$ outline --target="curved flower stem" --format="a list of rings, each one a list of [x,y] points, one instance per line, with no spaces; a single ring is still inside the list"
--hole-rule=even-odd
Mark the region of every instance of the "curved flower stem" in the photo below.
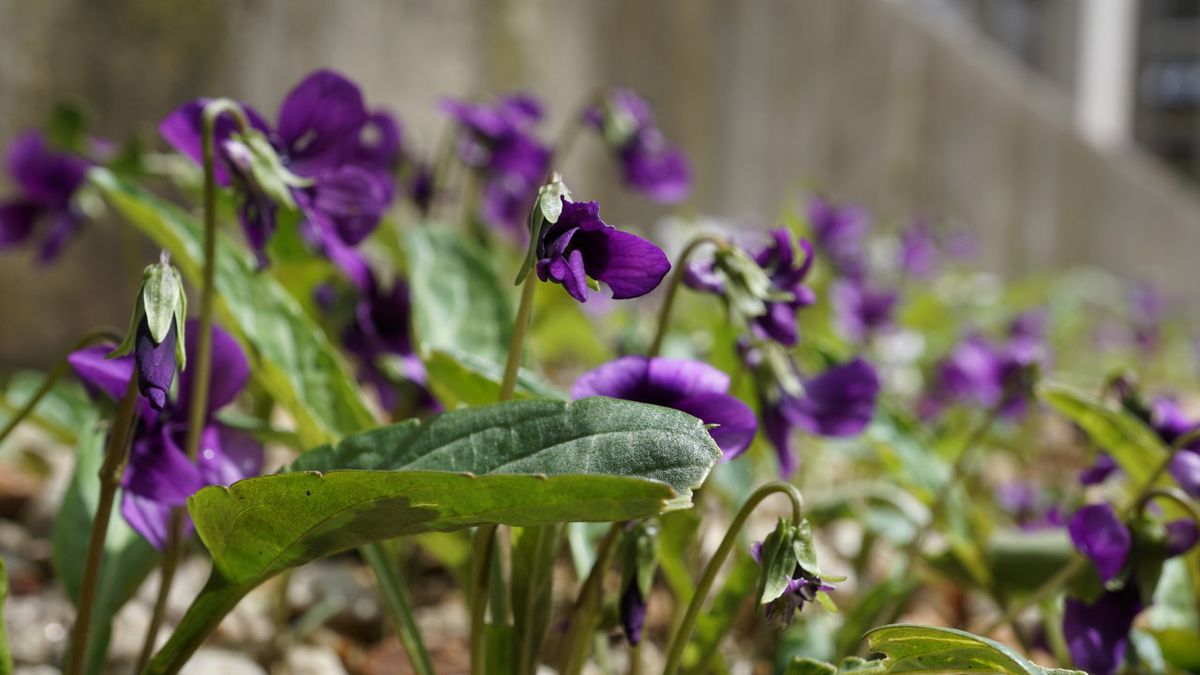
[[[233,118],[241,133],[248,133],[251,127],[245,113],[237,102],[224,98],[211,100],[203,109],[202,122],[204,250],[198,330],[194,363],[187,364],[194,369],[189,404],[187,434],[184,448],[189,459],[194,463],[199,453],[204,424],[207,413],[212,353],[212,331],[215,293],[216,239],[215,126],[220,117],[227,113]],[[167,544],[162,563],[158,594],[136,670],[140,672],[148,661],[164,617],[167,599],[182,548],[184,515],[182,507],[172,509],[168,525]]]
[[[775,493],[784,493],[791,500],[793,525],[799,526],[803,519],[803,499],[798,489],[789,483],[771,482],[757,489],[744,504],[731,524],[717,550],[711,558],[697,587],[682,621],[670,645],[663,675],[674,675],[680,666],[685,648],[695,628],[699,615],[721,567],[736,543],[739,534],[748,518],[757,506],[767,497]]]
[[[98,582],[103,561],[103,556],[108,528],[115,499],[128,458],[128,449],[135,421],[137,393],[136,365],[135,370],[120,401],[114,416],[106,445],[104,461],[98,473],[100,484],[100,492],[89,541],[77,608],[76,624],[72,632],[66,675],[82,675],[88,651],[88,641]]]
[[[656,332],[650,347],[647,352],[647,357],[652,358],[658,356],[669,325],[670,317],[676,297],[684,275],[687,264],[693,254],[704,244],[711,244],[719,248],[727,246],[729,242],[716,235],[704,234],[698,236],[691,240],[681,253],[674,268],[667,290],[667,294],[659,313]]]
[[[1200,528],[1200,512],[1184,492],[1177,487],[1163,487],[1149,490],[1142,494],[1134,506],[1134,512],[1139,514],[1143,512],[1150,502],[1159,497],[1174,502],[1184,510],[1195,523]]]
[[[67,371],[70,365],[64,356],[46,376],[37,389],[29,399],[8,421],[0,432],[0,445],[20,423],[31,414],[40,402],[53,388],[56,383]],[[113,330],[108,328],[102,328],[88,333],[77,341],[68,352],[68,356],[75,351],[99,342],[107,341],[117,343],[121,342],[121,336]]]
[[[1086,567],[1088,559],[1076,552],[1072,559],[1052,577],[1045,582],[1022,601],[1012,606],[1001,616],[984,629],[983,635],[989,635],[1006,623],[1010,623],[1029,607],[1048,597],[1073,578]],[[1194,441],[1200,436],[1200,432],[1193,432],[1180,437],[1171,445],[1166,458],[1147,479],[1139,491],[1125,508],[1121,510],[1119,517],[1123,522],[1142,508],[1148,500],[1155,496],[1167,496],[1173,498],[1179,498],[1169,489],[1159,489],[1154,486],[1169,467],[1175,452]],[[1195,518],[1197,513],[1194,508],[1188,509]]]
[[[586,658],[589,641],[594,629],[596,612],[600,604],[605,574],[615,558],[620,534],[623,524],[615,521],[600,543],[594,563],[580,590],[570,616],[570,623],[565,642],[563,661],[560,671],[561,675],[577,675],[582,669]]]

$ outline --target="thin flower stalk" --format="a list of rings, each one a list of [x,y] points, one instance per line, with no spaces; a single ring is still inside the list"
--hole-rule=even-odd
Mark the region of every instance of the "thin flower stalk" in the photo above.
[[[707,234],[696,236],[684,249],[680,255],[672,273],[666,293],[666,297],[658,315],[656,332],[650,347],[647,352],[647,357],[653,358],[659,354],[669,326],[672,309],[691,257],[699,248],[706,244],[711,244],[719,248],[729,245],[724,239],[718,236]]]

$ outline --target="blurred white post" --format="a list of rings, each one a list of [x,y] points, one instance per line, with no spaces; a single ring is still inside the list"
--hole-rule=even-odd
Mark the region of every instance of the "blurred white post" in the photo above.
[[[1099,146],[1113,146],[1125,143],[1131,134],[1132,102],[1137,24],[1137,0],[1083,0],[1079,5],[1078,73],[1075,112],[1077,123],[1086,139]]]

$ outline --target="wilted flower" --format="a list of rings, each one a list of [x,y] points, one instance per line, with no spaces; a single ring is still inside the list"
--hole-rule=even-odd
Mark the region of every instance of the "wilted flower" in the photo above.
[[[867,270],[865,239],[869,225],[867,212],[861,207],[854,205],[838,205],[821,198],[813,198],[808,204],[808,218],[817,249],[830,260],[837,275],[847,277],[861,277]]]
[[[264,248],[274,230],[277,206],[299,207],[305,238],[345,270],[357,284],[363,281],[352,247],[369,234],[392,199],[391,173],[400,156],[399,127],[389,114],[368,112],[358,85],[332,70],[317,70],[305,78],[284,98],[274,130],[249,106],[242,107],[252,128],[270,142],[268,147],[238,133],[232,120],[225,114],[215,123],[214,138],[222,160],[214,166],[215,180],[222,185],[234,183],[240,188],[239,217],[247,238],[261,262],[265,263]],[[202,117],[208,98],[189,102],[168,116],[160,125],[160,133],[174,148],[200,164],[202,160]],[[266,184],[277,180],[287,187],[278,188]],[[247,163],[257,157],[259,164]]]
[[[507,229],[511,232],[520,231],[538,186],[547,171],[551,153],[533,134],[533,128],[543,117],[542,105],[529,94],[514,94],[501,98],[493,103],[474,103],[452,100],[443,101],[442,109],[461,126],[464,132],[458,147],[458,156],[463,162],[477,171],[484,181],[483,196],[479,214],[485,223]]]
[[[798,247],[804,254],[803,260],[797,261],[792,236],[786,229],[772,229],[770,243],[758,250],[748,254],[732,249],[717,252],[712,261],[691,263],[685,271],[685,283],[694,290],[720,295],[748,321],[752,332],[757,338],[773,340],[785,346],[795,346],[799,341],[796,313],[799,309],[813,304],[816,300],[815,292],[804,283],[812,267],[814,259],[812,247],[805,239],[799,240]],[[745,267],[748,258],[759,267],[761,273]]]
[[[855,359],[847,363],[827,368],[823,373],[803,383],[803,393],[795,394],[778,385],[773,389],[764,389],[760,383],[760,394],[764,431],[776,450],[782,476],[790,477],[798,464],[790,442],[793,430],[798,428],[812,434],[829,437],[848,437],[862,432],[872,419],[880,387],[880,381],[874,368],[863,359]]]
[[[540,280],[561,284],[578,302],[587,302],[589,279],[608,284],[615,300],[643,296],[658,286],[671,267],[666,255],[653,243],[604,223],[599,216],[599,208],[596,202],[573,202],[563,197],[561,213],[556,222],[545,227],[536,246],[537,256],[536,271]]]
[[[616,153],[626,184],[657,202],[674,203],[687,198],[691,188],[690,172],[686,158],[681,150],[667,143],[664,136],[655,124],[649,104],[628,89],[615,89],[606,96],[602,104],[584,111],[584,120],[602,133],[606,141]]]
[[[7,168],[19,191],[17,196],[0,204],[0,251],[23,244],[31,237],[39,222],[49,221],[49,228],[42,239],[38,257],[43,264],[55,259],[64,245],[77,231],[85,217],[74,201],[75,193],[84,183],[90,162],[76,155],[54,150],[41,132],[29,131],[17,137],[10,147],[7,158]]]
[[[180,376],[179,393],[175,402],[167,402],[161,415],[153,415],[143,405],[135,430],[129,464],[123,479],[122,514],[133,528],[160,550],[165,546],[171,508],[183,506],[190,495],[206,485],[225,485],[260,472],[263,461],[263,448],[249,436],[222,423],[215,418],[216,411],[234,400],[249,378],[249,365],[236,341],[228,334],[214,326],[212,338],[212,362],[208,400],[199,454],[194,463],[189,460],[183,447],[187,433],[192,370],[184,370]],[[105,358],[110,348],[97,345],[72,353],[67,360],[89,390],[116,399],[121,396],[133,374],[134,357]],[[189,354],[197,343],[198,322],[188,321],[184,333]]]
[[[739,455],[749,446],[757,430],[757,423],[753,411],[741,401],[727,393],[730,382],[726,374],[707,364],[696,361],[656,357],[626,356],[612,361],[582,375],[571,390],[573,398],[604,396],[670,407],[693,415],[706,424],[718,424],[710,432],[727,460]]]

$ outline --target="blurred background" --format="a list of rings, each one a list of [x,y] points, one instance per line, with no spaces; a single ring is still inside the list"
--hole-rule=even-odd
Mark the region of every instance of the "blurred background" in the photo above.
[[[430,154],[445,122],[436,110],[440,98],[527,89],[542,97],[552,112],[544,136],[551,139],[596,88],[613,84],[631,87],[651,101],[665,134],[688,151],[696,187],[678,215],[713,217],[763,229],[806,194],[817,192],[869,205],[879,228],[898,228],[921,216],[976,232],[982,267],[1008,277],[1085,264],[1159,286],[1191,307],[1200,235],[1200,0],[780,0],[736,3],[717,0],[355,0],[201,0],[184,4],[149,0],[0,0],[0,148],[24,128],[43,124],[57,101],[76,101],[89,109],[93,134],[114,139],[138,135],[155,146],[157,122],[179,104],[200,95],[237,97],[270,114],[299,78],[319,66],[339,69],[361,84],[370,104],[400,114],[408,147]],[[57,265],[40,269],[29,246],[0,258],[0,366],[48,365],[87,327],[124,322],[136,273],[155,253],[129,249],[115,223],[86,228]],[[598,140],[579,143],[564,165],[575,191],[601,200],[609,222],[651,224],[668,213],[625,192]]]

